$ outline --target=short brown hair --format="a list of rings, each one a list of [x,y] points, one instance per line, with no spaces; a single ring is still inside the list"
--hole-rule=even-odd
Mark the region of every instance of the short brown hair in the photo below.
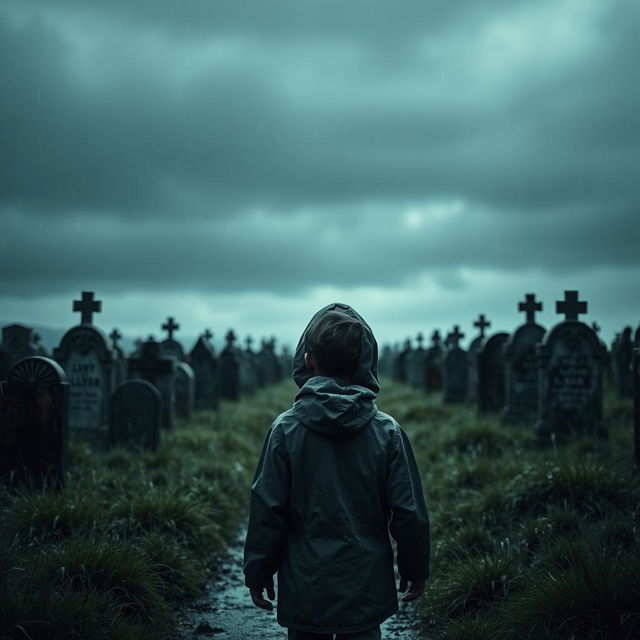
[[[319,369],[327,375],[345,378],[351,378],[356,368],[360,357],[363,326],[359,321],[342,312],[333,310],[325,313],[316,320],[309,328],[305,337],[305,347],[316,359]]]

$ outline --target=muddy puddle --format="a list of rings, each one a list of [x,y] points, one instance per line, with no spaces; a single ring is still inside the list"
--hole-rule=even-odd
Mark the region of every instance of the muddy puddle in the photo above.
[[[248,590],[243,584],[242,561],[244,535],[242,534],[230,549],[230,555],[222,565],[218,577],[207,586],[206,595],[201,599],[185,606],[178,615],[179,627],[178,632],[171,636],[171,640],[187,640],[213,638],[224,640],[286,640],[287,630],[277,624],[275,611],[270,612],[259,609],[253,605]],[[418,640],[424,637],[416,630],[420,627],[417,622],[413,604],[401,604],[400,612],[382,624],[382,639]]]

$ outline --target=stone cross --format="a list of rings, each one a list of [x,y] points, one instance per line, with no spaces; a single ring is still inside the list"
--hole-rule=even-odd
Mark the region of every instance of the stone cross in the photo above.
[[[118,347],[118,342],[122,337],[122,335],[117,328],[114,328],[112,332],[109,335],[112,341],[113,347],[116,348]]]
[[[433,344],[438,345],[440,344],[441,340],[441,336],[439,330],[436,329],[432,334],[431,339]]]
[[[100,313],[102,308],[102,302],[94,299],[94,292],[89,292],[83,291],[81,300],[77,300],[73,302],[73,312],[81,312],[81,324],[92,324],[93,313]]]
[[[416,340],[418,344],[418,349],[422,349],[424,347],[422,347],[424,339],[422,332],[419,332],[416,337]]]
[[[174,332],[180,328],[180,324],[176,323],[173,317],[168,317],[166,323],[162,325],[162,329],[167,332],[169,340],[172,340]]]
[[[455,348],[459,346],[460,340],[465,337],[465,334],[460,332],[459,326],[455,324],[454,331],[448,334],[448,338],[450,346]]]
[[[208,327],[203,334],[203,336],[206,340],[210,340],[212,339],[214,335]]]
[[[565,290],[565,299],[562,301],[556,301],[556,313],[565,315],[565,321],[576,321],[580,315],[587,313],[587,302],[579,301],[578,291],[573,290],[569,291]]]
[[[485,336],[485,329],[491,326],[491,322],[487,320],[484,314],[480,314],[477,320],[472,324],[479,329],[481,338]]]
[[[248,351],[251,350],[252,345],[254,341],[254,339],[250,336],[252,335],[247,335],[245,339],[245,341],[246,347]]]
[[[526,324],[535,324],[535,316],[536,312],[541,312],[543,309],[543,303],[535,300],[535,294],[525,294],[525,301],[518,303],[518,311],[526,313]]]
[[[230,329],[227,334],[226,333],[225,339],[229,348],[233,348],[233,344],[236,340],[236,336],[232,329]]]

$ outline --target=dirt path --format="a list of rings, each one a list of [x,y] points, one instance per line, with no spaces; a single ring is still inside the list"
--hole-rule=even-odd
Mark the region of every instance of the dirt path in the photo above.
[[[222,565],[218,578],[207,586],[207,591],[204,598],[187,606],[179,614],[180,627],[178,632],[172,636],[171,640],[181,640],[204,639],[210,637],[222,640],[286,640],[286,630],[277,624],[275,612],[269,612],[256,608],[251,601],[248,590],[243,584],[242,561],[243,536],[231,547],[229,559]],[[420,640],[421,636],[413,630],[416,626],[412,604],[401,604],[401,611],[382,625],[382,639]]]

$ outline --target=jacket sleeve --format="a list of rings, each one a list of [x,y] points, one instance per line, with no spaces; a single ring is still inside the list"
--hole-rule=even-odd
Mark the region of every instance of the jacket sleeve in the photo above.
[[[272,425],[267,435],[258,464],[251,489],[249,520],[244,549],[244,563],[245,585],[251,588],[260,589],[273,584],[273,576],[279,568],[282,551],[286,542],[289,505],[290,473],[289,461],[282,432],[276,425]]]
[[[397,427],[394,433],[388,465],[386,496],[387,507],[391,512],[389,531],[397,543],[397,557],[398,569],[401,577],[413,582],[425,581],[429,577],[430,532],[429,520],[418,469],[409,439],[403,430]]]

